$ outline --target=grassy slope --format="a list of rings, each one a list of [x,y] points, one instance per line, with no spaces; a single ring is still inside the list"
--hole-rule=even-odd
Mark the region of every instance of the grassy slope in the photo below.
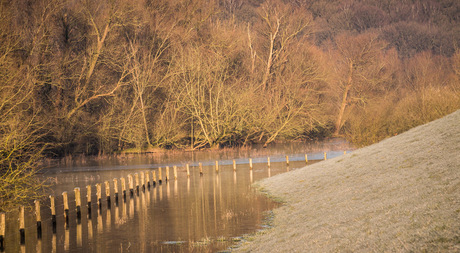
[[[258,252],[342,252],[425,251],[460,252],[460,110],[441,119],[415,128],[409,131],[376,144],[355,151],[347,155],[312,165],[298,170],[272,177],[257,183],[261,190],[276,198],[287,202],[275,212],[274,228],[252,238],[251,242],[244,244],[236,250]]]

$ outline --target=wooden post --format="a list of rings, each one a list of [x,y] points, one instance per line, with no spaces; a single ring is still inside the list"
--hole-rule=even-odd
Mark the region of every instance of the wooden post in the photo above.
[[[36,200],[34,201],[35,205],[36,220],[37,224],[37,239],[41,239],[42,237],[42,231],[41,218],[40,201],[38,200]]]
[[[144,193],[145,191],[145,176],[143,171],[141,171],[140,174],[140,178],[141,186]]]
[[[253,169],[252,158],[249,158],[249,165],[251,171]]]
[[[269,158],[268,156],[267,161],[268,168],[270,168],[271,164],[270,163],[270,156]]]
[[[74,188],[75,195],[76,207],[77,220],[80,222],[81,218],[81,196],[80,189],[81,188],[78,187]]]
[[[347,153],[346,149],[345,151],[344,149],[344,155],[348,154]]]
[[[305,161],[307,165],[308,163],[308,156],[309,155],[305,154]]]
[[[159,174],[159,180],[158,182],[161,186],[162,182],[162,169],[160,166],[158,170]]]
[[[6,220],[5,213],[0,213],[0,251],[4,251],[4,241],[6,226]]]
[[[146,172],[145,173],[147,184],[148,189],[150,189],[150,174],[148,171]]]
[[[53,233],[56,233],[56,215],[55,204],[55,200],[54,196],[49,196],[50,200],[50,206],[52,218],[52,223]]]
[[[66,228],[67,229],[69,225],[69,210],[68,199],[68,195],[66,191],[65,190],[62,194],[63,198],[64,211],[64,215]]]
[[[236,162],[233,158],[233,170],[236,171]]]
[[[99,183],[96,184],[96,189],[97,201],[99,210],[101,210],[102,206],[102,195],[101,184]]]
[[[116,178],[113,179],[114,187],[115,203],[116,206],[118,206],[118,179]]]
[[[20,240],[20,244],[23,245],[25,244],[25,223],[24,210],[24,206],[22,206],[20,207],[19,216],[19,224]]]
[[[187,177],[189,178],[190,177],[190,173],[189,164],[186,164]]]
[[[286,165],[289,166],[289,157],[290,156],[286,155]]]
[[[327,160],[327,154],[328,153],[324,152],[324,160]]]
[[[87,185],[86,187],[87,193],[86,198],[87,196],[87,207],[88,213],[87,211],[88,217],[90,220],[91,218],[91,185]]]
[[[174,180],[177,181],[177,166],[173,166]]]
[[[134,175],[135,180],[136,192],[138,195],[139,193],[139,175],[140,174],[136,173]]]
[[[216,159],[215,164],[215,169],[218,174],[219,171],[219,163]]]
[[[133,187],[134,188],[133,178],[131,174],[128,174],[128,187],[130,192],[130,196],[132,197],[134,193]]]
[[[121,178],[120,179],[121,183],[122,193],[124,201],[125,203],[126,199],[126,185],[125,178],[123,177]]]
[[[202,163],[199,163],[200,176],[204,175],[203,174],[203,172]]]
[[[152,175],[153,179],[152,177],[152,183],[154,187],[155,187],[157,179],[156,176],[156,171],[152,171]]]
[[[169,166],[166,166],[165,173],[165,181],[168,182],[169,180]]]
[[[105,182],[105,190],[107,202],[107,209],[111,209],[111,201],[110,194],[111,196],[110,187],[109,181],[105,181],[104,184]]]

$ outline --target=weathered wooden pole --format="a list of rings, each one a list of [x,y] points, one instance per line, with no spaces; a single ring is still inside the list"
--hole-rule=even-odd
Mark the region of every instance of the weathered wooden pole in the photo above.
[[[128,186],[130,193],[130,197],[133,197],[134,192],[133,188],[134,188],[133,178],[131,174],[128,174]]]
[[[199,163],[200,176],[204,175],[203,174],[203,170],[202,163]]]
[[[324,160],[327,160],[327,152],[324,152]]]
[[[159,175],[159,179],[158,182],[160,186],[162,183],[162,169],[160,166],[158,169],[159,174],[158,177]]]
[[[290,156],[286,155],[286,165],[289,166],[289,157]]]
[[[139,174],[137,173],[134,174],[135,181],[136,191],[137,195],[139,195]]]
[[[156,177],[156,171],[152,171],[152,183],[154,188],[156,185],[157,178]]]
[[[126,185],[125,178],[123,177],[120,178],[121,183],[122,193],[124,202],[126,202]]]
[[[41,239],[42,237],[42,229],[41,218],[40,201],[38,200],[34,200],[35,206],[35,210],[37,226],[37,239]]]
[[[177,181],[177,166],[173,166],[174,180]]]
[[[249,165],[251,171],[253,169],[252,158],[249,158]]]
[[[166,166],[165,173],[165,181],[168,182],[169,180],[169,166]]]
[[[218,174],[219,171],[219,163],[216,159],[215,164],[215,169]]]
[[[234,158],[233,161],[233,170],[236,171],[236,162]]]
[[[1,212],[3,213],[0,213],[0,251],[4,251],[4,245],[5,247],[4,242],[6,227],[6,220],[5,213]]]
[[[307,165],[308,163],[308,156],[309,155],[305,154],[305,161]]]
[[[50,200],[50,206],[52,218],[52,223],[53,233],[56,233],[56,213],[55,204],[55,200],[54,196],[49,195],[51,196],[49,196]]]
[[[74,190],[75,194],[76,208],[76,213],[78,222],[82,221],[81,220],[81,196],[80,189],[79,187],[75,187]]]
[[[116,178],[113,179],[114,187],[114,191],[115,201],[115,205],[118,206],[118,196],[119,198],[118,194],[119,196],[118,191],[118,179]]]
[[[86,187],[87,193],[86,195],[87,199],[87,211],[88,219],[91,219],[91,185],[87,185]]]
[[[147,170],[145,173],[147,183],[147,187],[150,191],[150,174]]]
[[[20,244],[23,245],[25,244],[25,223],[24,210],[24,206],[20,206],[19,217],[19,224],[20,240]]]
[[[110,186],[109,181],[105,181],[104,184],[105,182],[105,190],[107,202],[107,209],[111,209],[111,197]]]
[[[101,211],[102,207],[102,192],[101,185],[102,184],[98,183],[96,185],[96,192],[98,207],[99,211]]]
[[[267,163],[269,169],[271,165],[270,161],[270,157],[267,157]]]
[[[190,171],[189,164],[186,164],[187,178],[191,177],[190,176]]]
[[[63,198],[64,211],[64,215],[65,221],[66,229],[68,229],[69,223],[69,210],[68,199],[68,195],[66,191],[65,190],[62,194]]]
[[[141,171],[140,174],[140,178],[141,186],[144,193],[145,191],[145,176],[143,171]]]

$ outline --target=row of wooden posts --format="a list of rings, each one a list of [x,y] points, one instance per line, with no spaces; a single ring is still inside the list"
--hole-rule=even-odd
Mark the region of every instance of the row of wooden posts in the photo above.
[[[125,178],[120,178],[123,199],[126,201],[127,191],[128,190],[131,197],[133,196],[135,190],[139,195],[140,187],[144,192],[147,185],[150,190],[150,173],[139,172],[141,173],[134,173],[134,178],[132,174],[128,174],[128,187],[127,187]],[[19,223],[20,243],[25,245],[25,215],[24,206],[21,206],[19,210]],[[38,239],[41,239],[42,233],[42,224],[40,208],[40,200],[34,200],[37,231],[37,235]],[[0,251],[4,251],[4,241],[6,226],[6,222],[5,213],[0,213]],[[77,220],[79,223],[81,219],[81,192],[79,187],[74,188]],[[69,209],[68,194],[65,190],[62,194],[64,210],[64,217],[66,229],[68,229],[69,223]],[[51,221],[53,229],[53,233],[56,233],[56,215],[55,196],[49,196],[51,213]],[[92,188],[91,184],[86,186],[87,193],[86,197],[87,201],[88,214],[88,218],[91,219],[91,198]],[[97,204],[100,211],[102,207],[102,184],[97,182],[96,188]],[[110,184],[109,181],[104,181],[107,206],[110,210],[111,204]],[[119,196],[118,189],[118,178],[113,178],[115,205],[118,205],[118,200]],[[158,170],[158,183],[162,185],[162,169],[161,166]],[[152,175],[153,179],[152,184],[155,187],[157,179],[156,171],[152,171]],[[166,174],[165,178],[166,182],[169,180],[169,174],[170,166],[165,166]],[[173,166],[173,170],[174,180],[177,180],[177,166]],[[190,177],[190,169],[189,164],[186,164],[186,169],[187,177]],[[203,175],[203,168],[202,163],[199,163],[199,169],[200,175]],[[249,158],[249,167],[251,171],[253,168],[253,163],[251,158]],[[217,173],[219,170],[219,162],[215,161],[215,169]],[[236,161],[233,159],[233,170],[236,171]],[[289,167],[289,156],[286,156],[286,163]],[[327,153],[324,151],[324,160],[327,160]],[[270,156],[267,160],[268,167],[270,167]],[[308,163],[308,157],[305,153],[305,162]]]

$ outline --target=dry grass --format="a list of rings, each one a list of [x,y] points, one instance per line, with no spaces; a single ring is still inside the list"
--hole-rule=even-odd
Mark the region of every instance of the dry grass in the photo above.
[[[274,227],[263,234],[255,236],[251,242],[244,244],[236,250],[249,252],[460,252],[460,110],[439,120],[415,128],[407,132],[343,156],[263,180],[257,184],[260,189],[275,197],[283,199],[286,203],[280,208],[275,210]]]

